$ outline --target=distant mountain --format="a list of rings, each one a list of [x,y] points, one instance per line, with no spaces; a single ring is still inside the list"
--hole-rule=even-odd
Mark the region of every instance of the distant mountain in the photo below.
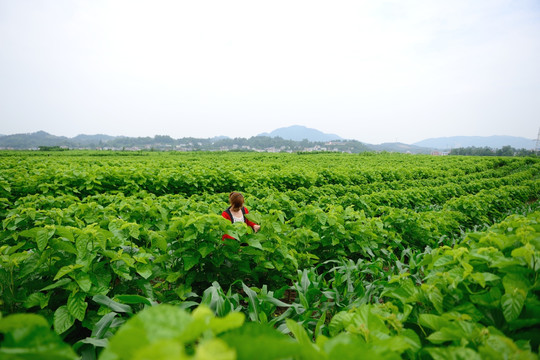
[[[91,135],[80,134],[72,138],[73,141],[79,143],[96,143],[109,141],[115,139],[116,137],[108,135],[101,134]]]
[[[241,151],[328,151],[347,152],[382,151],[419,154],[429,154],[433,150],[445,150],[470,147],[500,149],[505,146],[510,146],[515,149],[534,149],[535,141],[530,139],[507,136],[475,137],[454,137],[427,139],[411,145],[400,143],[385,143],[377,145],[369,144],[354,140],[345,140],[334,134],[326,134],[314,129],[301,126],[292,126],[286,128],[282,128],[250,138],[230,138],[223,136],[206,139],[200,138],[190,138],[174,139],[167,135],[156,135],[152,137],[138,137],[112,136],[100,134],[94,135],[86,135],[82,134],[72,138],[52,135],[43,131],[32,133],[8,135],[0,136],[0,149],[37,149],[41,147],[63,147],[73,149],[95,149],[140,150],[147,149],[189,151],[193,150],[224,151],[232,150]]]
[[[280,137],[287,140],[300,141],[306,139],[313,142],[321,141],[342,140],[340,136],[333,134],[327,134],[315,129],[305,127],[305,126],[294,125],[287,127],[279,128],[269,133],[262,133],[257,136]]]
[[[73,142],[67,137],[55,136],[43,131],[39,131],[34,133],[21,134],[7,135],[0,138],[0,147],[6,148],[21,149],[36,148],[40,146],[72,146]]]
[[[379,151],[398,152],[403,153],[426,154],[432,153],[430,148],[413,145],[404,144],[404,143],[395,142],[393,143],[384,143],[376,145],[367,144],[370,150]]]
[[[529,139],[523,137],[503,136],[491,136],[487,137],[475,136],[456,136],[454,137],[449,137],[431,138],[414,143],[413,145],[430,148],[439,149],[446,149],[470,147],[486,147],[499,149],[505,146],[510,146],[516,149],[520,149],[524,148],[530,150],[535,149],[535,140]]]

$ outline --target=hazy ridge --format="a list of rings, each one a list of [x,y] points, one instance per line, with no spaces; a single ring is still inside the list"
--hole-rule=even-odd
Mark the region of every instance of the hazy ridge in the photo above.
[[[429,153],[434,150],[447,150],[460,147],[487,147],[495,149],[499,149],[505,146],[511,146],[516,149],[526,149],[530,150],[535,148],[535,140],[510,136],[463,136],[432,138],[411,144],[393,142],[378,144],[370,144],[355,140],[347,140],[335,134],[328,134],[315,129],[294,125],[294,126],[279,128],[269,133],[263,133],[248,139],[244,138],[233,139],[223,136],[205,139],[188,137],[179,139],[174,139],[169,136],[157,135],[153,137],[138,137],[112,136],[103,134],[89,135],[81,134],[71,138],[63,136],[56,136],[43,131],[24,134],[0,135],[0,148],[7,149],[33,149],[43,146],[57,146],[71,148],[105,148],[135,150],[153,148],[157,149],[196,150],[254,150],[277,151],[297,151],[308,150],[361,152],[365,151],[389,151],[396,152]]]

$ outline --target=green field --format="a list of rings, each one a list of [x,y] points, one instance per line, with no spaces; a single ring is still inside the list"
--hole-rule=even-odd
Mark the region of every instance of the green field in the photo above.
[[[534,158],[467,157],[390,154],[318,154],[114,152],[0,152],[0,211],[2,222],[0,237],[0,359],[341,359],[537,359],[540,342],[540,206],[540,159]],[[228,206],[228,195],[232,190],[244,193],[249,218],[262,226],[257,234],[243,224],[233,225],[219,214]],[[225,232],[236,239],[222,241]]]

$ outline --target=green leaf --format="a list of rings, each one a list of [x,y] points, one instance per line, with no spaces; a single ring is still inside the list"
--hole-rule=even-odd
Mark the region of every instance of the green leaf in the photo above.
[[[98,339],[90,337],[89,337],[79,341],[73,345],[73,348],[76,352],[82,345],[87,344],[93,345],[94,347],[98,347],[105,348],[108,344],[108,339]],[[83,357],[84,359],[84,354]]]
[[[427,327],[433,330],[439,330],[450,325],[450,322],[440,316],[433,314],[420,314],[419,317],[419,321],[420,325]]]
[[[121,303],[128,304],[143,304],[147,305],[152,306],[152,302],[148,299],[144,297],[137,295],[117,295],[113,298]]]
[[[51,290],[56,288],[61,287],[67,284],[72,282],[72,280],[68,278],[64,278],[56,282],[41,289],[40,291],[44,291]]]
[[[25,308],[30,308],[39,305],[41,309],[44,309],[48,304],[49,300],[51,296],[51,293],[46,294],[40,293],[42,292],[38,292],[30,295],[23,304]]]
[[[204,258],[215,250],[215,246],[206,244],[201,246],[197,249],[198,251],[201,255]]]
[[[187,271],[189,270],[193,267],[198,264],[200,259],[200,255],[197,253],[193,253],[195,254],[189,255],[187,254],[182,256],[182,258],[184,262],[184,270]]]
[[[166,238],[162,235],[158,233],[154,232],[150,232],[150,238],[152,246],[152,248],[156,248],[162,251],[162,252],[166,252],[167,250],[167,246],[168,246]]]
[[[418,335],[414,330],[410,329],[406,329],[401,331],[401,334],[406,342],[414,353],[418,352],[421,349],[422,345],[421,341]]]
[[[250,320],[253,321],[258,321],[259,319],[259,313],[257,297],[257,293],[253,290],[243,283],[242,282],[242,287],[244,291],[248,296],[249,308],[248,306]]]
[[[118,313],[125,313],[132,314],[133,312],[130,306],[129,305],[121,304],[115,301],[104,295],[99,294],[92,297],[92,300],[101,305],[103,305]]]
[[[189,327],[193,322],[192,317],[185,311],[175,306],[162,304],[160,305],[146,308],[127,321],[109,341],[109,346],[102,352],[101,356],[105,359],[134,359],[138,351],[145,351],[144,347],[162,343],[168,340],[174,340],[180,344],[185,341],[193,341],[200,335],[200,331],[193,331],[196,329]]]
[[[89,274],[82,272],[77,272],[74,277],[81,290],[84,292],[89,292],[91,288],[92,284]]]
[[[325,322],[326,324],[326,317],[327,313],[326,311],[322,313],[322,315],[317,322],[315,329],[315,334],[314,334],[317,338],[322,332],[322,327],[323,329]]]
[[[56,310],[54,314],[54,328],[57,334],[61,334],[68,330],[74,323],[75,319],[71,314],[68,309],[66,305],[62,305]]]
[[[336,336],[339,332],[343,331],[352,321],[354,314],[349,312],[343,311],[341,311],[332,317],[329,326],[330,335],[332,336]]]
[[[210,327],[215,334],[219,334],[229,330],[241,327],[244,323],[245,319],[245,314],[238,312],[231,312],[224,317],[220,318],[215,317],[210,319]]]
[[[450,347],[430,348],[428,347],[423,349],[435,360],[446,360],[450,359],[455,360],[482,360],[482,357],[472,349],[463,347]]]
[[[440,291],[437,287],[433,286],[427,290],[427,296],[428,298],[432,303],[437,311],[442,314],[444,312],[443,305],[443,297]]]
[[[53,280],[55,280],[55,281],[61,278],[65,275],[70,273],[76,269],[82,268],[84,266],[80,264],[74,264],[76,265],[71,264],[73,265],[68,265],[61,268],[59,270],[55,276]]]
[[[529,282],[525,276],[515,273],[511,273],[506,275],[503,279],[503,285],[506,293],[513,293],[517,289],[519,289],[526,293],[527,293],[530,286]]]
[[[69,345],[63,342],[57,334],[50,330],[50,326],[42,316],[33,314],[13,314],[1,319],[0,317],[0,333],[5,333],[0,352],[0,358],[8,360],[38,359],[43,360],[75,360],[79,358],[73,351]]]
[[[68,298],[67,305],[68,311],[69,309],[70,314],[80,321],[83,321],[86,314],[86,310],[88,305],[86,301],[86,294],[81,292],[75,292],[70,294]]]
[[[501,299],[501,305],[503,310],[503,314],[507,322],[510,322],[518,318],[523,308],[524,303],[526,298],[526,294],[523,290],[519,289],[515,289],[512,293],[503,295]]]
[[[307,344],[311,345],[312,343],[307,334],[304,328],[292,319],[286,319],[286,322],[287,326],[292,333],[300,344]]]
[[[49,328],[49,325],[46,319],[40,315],[32,314],[13,314],[0,319],[0,333],[7,333],[12,332],[23,327],[42,327]]]
[[[263,250],[263,248],[259,240],[255,238],[251,237],[248,237],[247,240],[247,244],[252,247],[262,250]]]
[[[445,255],[443,256],[442,256],[435,261],[433,265],[435,267],[440,267],[445,266],[454,262],[454,260],[453,256],[449,255]]]
[[[95,325],[92,331],[91,337],[99,339],[104,338],[104,337],[109,329],[114,319],[117,315],[118,314],[114,312],[110,312],[102,317]]]
[[[534,260],[533,262],[535,250],[533,245],[532,245],[528,243],[522,247],[514,249],[511,253],[511,256],[515,258],[516,257],[520,257],[524,258],[529,267],[532,268],[533,266]]]
[[[502,294],[501,295],[501,290],[497,287],[492,287],[487,293],[479,294],[474,294],[470,295],[470,298],[473,303],[491,308],[494,308],[499,306]]]
[[[44,250],[48,243],[48,240],[53,236],[55,232],[54,228],[50,229],[44,228],[42,228],[37,231],[35,239],[39,250],[42,251]]]
[[[228,332],[220,337],[232,348],[236,349],[238,360],[267,360],[297,358],[305,351],[303,346],[291,338],[280,333],[268,325],[249,322],[242,327]],[[313,356],[303,358],[307,359],[317,359]],[[311,354],[313,354],[313,348],[310,344]]]
[[[443,328],[439,331],[436,331],[426,338],[433,343],[439,344],[450,341],[460,341],[463,337],[464,339],[466,334],[461,330],[456,328],[449,329],[451,328]]]
[[[147,279],[152,276],[152,269],[154,267],[150,264],[137,264],[136,269],[137,273],[143,277],[145,279]]]
[[[220,339],[212,339],[200,343],[196,350],[195,357],[196,360],[236,360],[236,354],[235,350],[229,347],[226,342]]]
[[[183,345],[176,340],[169,339],[149,344],[143,347],[139,348],[133,353],[132,358],[134,360],[168,360],[172,359],[177,360],[186,360],[191,359],[198,360],[198,358],[189,357],[185,354],[185,350]],[[120,359],[124,359],[129,360],[125,356]],[[106,357],[100,357],[101,359]]]

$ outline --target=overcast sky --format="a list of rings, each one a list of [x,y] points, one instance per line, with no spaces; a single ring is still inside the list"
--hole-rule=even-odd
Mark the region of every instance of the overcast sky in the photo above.
[[[281,127],[298,124],[370,143],[393,141],[412,143],[426,138],[462,135],[509,135],[536,138],[540,125],[540,0],[447,0],[257,1],[186,1],[44,0],[40,1],[0,0],[0,134],[26,133],[41,130],[57,135],[98,134],[137,136],[169,135],[175,138],[190,136],[206,138],[221,135],[232,137],[249,137]]]

